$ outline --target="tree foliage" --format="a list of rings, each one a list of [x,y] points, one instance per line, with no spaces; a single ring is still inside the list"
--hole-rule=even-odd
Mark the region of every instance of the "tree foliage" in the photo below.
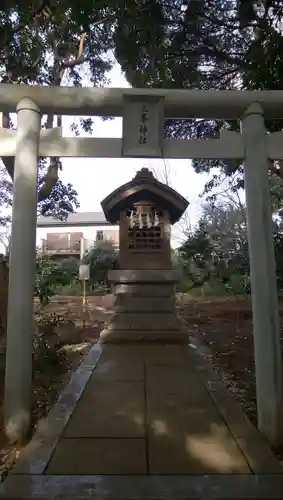
[[[72,281],[78,278],[79,274],[79,264],[78,259],[69,257],[71,258],[66,258],[61,261],[60,264],[62,271],[63,275],[67,278],[64,279],[69,283],[72,283]]]
[[[247,232],[245,215],[242,209],[227,203],[219,203],[214,205],[205,205],[202,216],[194,230],[178,249],[179,264],[183,269],[182,279],[189,282],[189,287],[198,287],[208,283],[212,285],[216,283],[223,285],[229,291],[236,293],[250,292],[250,275]],[[283,290],[283,229],[281,220],[274,220],[273,227],[273,234],[277,272],[277,283],[279,290]]]
[[[194,88],[207,90],[234,89],[282,89],[283,80],[283,65],[281,56],[283,45],[282,29],[283,3],[279,0],[139,0],[128,0],[122,3],[114,0],[90,2],[48,0],[16,1],[3,0],[0,9],[0,81],[11,83],[27,83],[33,85],[103,85],[106,81],[106,75],[114,63],[110,56],[113,50],[130,84],[141,87]],[[44,213],[63,217],[76,208],[76,197],[73,187],[60,185],[58,181],[61,164],[59,159],[40,161],[39,199]],[[222,127],[238,131],[238,123],[232,121],[202,120],[167,120],[166,125],[166,134],[177,138],[217,136]],[[233,190],[243,187],[243,168],[237,161],[196,160],[194,164],[196,171],[211,171],[215,167],[219,168],[205,188],[207,193],[228,178]],[[276,162],[270,165],[271,188],[278,192],[277,178],[283,177],[283,169]],[[71,128],[77,135],[81,127],[89,133],[92,127],[92,119],[84,118],[72,123]],[[49,115],[42,121],[42,126],[49,128],[62,123],[62,118]],[[282,129],[282,121],[267,121],[267,127],[269,131]],[[11,180],[13,177],[13,159],[5,158],[5,164]],[[2,123],[6,127],[12,126],[10,118],[4,114]],[[57,207],[63,194],[65,208]],[[280,209],[282,202],[277,198]]]
[[[222,203],[212,205],[208,204],[204,206],[203,213],[195,229],[179,249],[179,254],[183,261],[189,263],[189,276],[194,286],[202,285],[206,282],[215,281],[227,286],[232,276],[237,275],[242,277],[244,283],[246,283],[249,272],[248,247],[247,243],[246,224],[243,212],[239,207]]]
[[[59,179],[53,187],[50,195],[38,203],[37,208],[37,215],[50,216],[62,220],[66,219],[69,213],[73,213],[75,209],[79,208],[79,203],[77,197],[77,193],[74,187],[69,183],[65,184]],[[11,222],[10,210],[12,206],[13,184],[4,166],[0,167],[0,226],[7,226],[7,224]],[[41,185],[44,174],[40,172],[38,184]]]
[[[96,242],[92,248],[86,253],[83,260],[85,264],[90,264],[90,285],[93,287],[97,285],[103,285],[107,284],[107,277],[108,271],[118,268],[118,251],[115,247],[111,241],[103,241],[99,242]]]
[[[52,297],[56,294],[58,287],[69,285],[73,282],[75,275],[75,267],[72,259],[67,263],[54,261],[50,256],[44,255],[43,256],[38,254],[37,256],[36,269],[35,290],[34,294],[39,300],[41,306],[47,305],[50,301]],[[78,272],[78,266],[76,268]]]
[[[101,1],[94,2],[62,1],[55,0],[9,1],[2,0],[0,8],[0,82],[12,84],[21,83],[54,86],[67,85],[79,87],[86,84],[96,86],[103,85],[106,81],[106,74],[111,68],[112,62],[108,55],[113,45],[113,35],[109,25],[111,12],[107,2]],[[64,185],[58,180],[61,164],[58,158],[40,161],[38,194],[39,206],[42,214],[63,218],[78,206],[77,194],[70,184]],[[0,178],[1,190],[5,194],[6,186],[9,198],[14,169],[14,158],[1,158],[9,175],[4,184]],[[91,133],[92,121],[88,118],[83,118],[71,124],[71,128],[77,135],[81,128]],[[49,128],[62,125],[62,117],[51,114],[42,118],[42,127]],[[10,116],[3,113],[3,127],[8,128],[14,127]]]
[[[153,0],[147,1],[138,0],[129,2],[118,10],[119,23],[116,33],[116,56],[126,74],[127,79],[133,86],[211,90],[232,89],[264,89],[281,90],[283,83],[283,61],[280,55],[283,49],[282,23],[283,15],[283,3],[279,0]],[[221,128],[238,130],[238,123],[232,121],[202,120],[168,120],[166,124],[166,132],[170,137],[181,138],[195,137],[202,138],[217,136]],[[219,168],[206,188],[207,193],[221,184],[223,179],[230,178],[233,190],[243,186],[242,166],[237,161],[207,160],[195,160],[193,164],[197,172],[210,171],[215,167]],[[283,170],[278,163],[269,164],[272,176],[283,177]],[[269,121],[266,124],[269,131],[282,130],[282,121]]]

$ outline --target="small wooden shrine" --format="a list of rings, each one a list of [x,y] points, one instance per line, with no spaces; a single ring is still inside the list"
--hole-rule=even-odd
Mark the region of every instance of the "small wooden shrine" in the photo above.
[[[104,199],[101,204],[106,218],[111,223],[119,223],[120,228],[119,247],[119,270],[109,272],[109,280],[113,285],[115,296],[114,312],[107,327],[101,333],[101,340],[106,342],[139,341],[168,341],[173,342],[186,340],[186,336],[176,315],[174,294],[176,279],[175,273],[172,268],[170,239],[171,233],[171,225],[178,221],[188,206],[188,201],[171,188],[155,179],[151,171],[143,167],[130,182],[121,186]]]

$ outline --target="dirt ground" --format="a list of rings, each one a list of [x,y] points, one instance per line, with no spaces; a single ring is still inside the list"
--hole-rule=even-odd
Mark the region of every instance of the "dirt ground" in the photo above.
[[[196,299],[182,296],[178,301],[180,314],[192,337],[198,344],[207,347],[207,358],[225,385],[238,401],[252,422],[256,425],[257,418],[256,413],[256,391],[254,365],[254,357],[252,323],[252,311],[250,298],[240,297]],[[283,299],[280,302],[281,350],[283,356]],[[283,447],[274,450],[283,461]]]
[[[200,344],[209,348],[208,357],[214,368],[222,378],[244,407],[250,418],[255,421],[256,417],[255,410],[255,385],[252,326],[251,301],[246,298],[234,298],[204,299],[190,299],[184,297],[179,300],[179,310],[182,318],[192,336]]]
[[[178,296],[178,303],[179,313],[190,334],[198,343],[208,348],[207,357],[226,386],[240,403],[242,407],[252,421],[256,424],[256,402],[253,348],[251,302],[249,298],[242,297],[214,298],[194,298],[186,296]],[[74,323],[58,327],[58,332],[68,359],[68,369],[60,375],[56,374],[42,375],[38,373],[34,380],[33,395],[33,413],[32,417],[33,429],[40,418],[45,415],[56,399],[63,386],[67,383],[72,372],[79,363],[82,357],[97,339],[105,321],[112,312],[113,297],[109,295],[104,297],[89,297],[85,313],[83,313],[81,299],[77,297],[56,297],[47,308],[47,312],[67,317]],[[8,444],[3,433],[0,433],[0,479],[2,471],[4,477],[8,469],[19,453],[20,448]],[[0,350],[0,396],[3,404],[4,373]],[[283,340],[283,300],[280,304],[281,332]],[[276,450],[281,460],[283,459],[283,449]]]

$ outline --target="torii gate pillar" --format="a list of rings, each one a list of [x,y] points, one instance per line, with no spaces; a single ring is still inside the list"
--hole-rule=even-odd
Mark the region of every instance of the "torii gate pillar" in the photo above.
[[[38,107],[29,98],[23,98],[17,106],[17,128],[13,186],[12,227],[10,252],[7,330],[4,420],[5,434],[13,441],[19,440],[24,437],[30,426],[32,378],[32,334],[34,330],[33,313],[33,305],[36,253],[37,186],[38,166],[38,157],[41,117]]]
[[[257,414],[259,430],[273,443],[281,442],[282,437],[282,381],[281,352],[276,279],[276,269],[272,231],[272,219],[270,202],[267,149],[267,136],[265,131],[263,111],[260,105],[255,103],[248,108],[242,119],[241,125],[244,148],[244,177],[246,197],[246,204],[252,297],[255,364],[257,403]]]

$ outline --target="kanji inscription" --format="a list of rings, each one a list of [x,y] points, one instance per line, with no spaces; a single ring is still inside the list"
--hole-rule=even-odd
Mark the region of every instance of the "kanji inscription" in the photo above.
[[[123,156],[138,157],[163,157],[162,147],[163,141],[164,116],[163,111],[163,99],[146,99],[139,96],[136,98],[124,98],[123,130]]]

